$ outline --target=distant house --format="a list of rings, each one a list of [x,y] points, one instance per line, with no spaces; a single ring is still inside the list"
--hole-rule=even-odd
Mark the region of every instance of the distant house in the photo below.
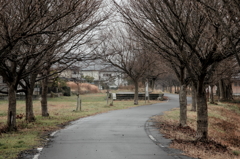
[[[80,68],[80,67],[69,68],[60,73],[59,77],[64,78],[70,81],[76,81],[74,80],[80,81],[84,81],[86,76],[93,77],[93,81],[92,84],[96,85],[100,88],[98,89],[112,88],[116,88],[120,86],[121,85],[127,85],[127,81],[125,80],[122,72],[114,67],[106,64],[96,64],[94,63],[90,65],[81,69]]]
[[[81,70],[82,75],[85,77],[86,76],[94,77],[93,84],[97,85],[100,89],[112,88],[113,89],[117,88],[121,85],[127,85],[127,81],[124,78],[122,71],[110,65],[104,65],[94,64],[90,66]]]
[[[0,78],[0,91],[5,92],[9,91],[8,90],[7,85],[4,81],[1,75]]]
[[[236,76],[232,78],[232,82],[233,80],[232,85],[232,90],[234,95],[240,95],[240,76]]]
[[[63,78],[69,81],[71,81],[80,80],[82,76],[81,71],[80,73],[80,68],[75,66],[75,67],[68,68],[63,71],[59,74],[59,77]]]
[[[71,69],[67,69],[63,71],[59,74],[59,77],[62,77],[70,80],[72,77],[72,70]]]

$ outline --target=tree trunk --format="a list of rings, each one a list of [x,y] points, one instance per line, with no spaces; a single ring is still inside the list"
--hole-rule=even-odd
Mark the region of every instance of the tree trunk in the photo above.
[[[232,88],[232,84],[230,81],[226,86],[226,99],[231,100],[233,100],[233,93]]]
[[[32,98],[33,92],[33,88],[27,88],[28,90],[26,92],[26,98],[25,96],[26,100],[25,98],[26,102],[26,121],[30,122],[34,122],[35,120],[35,118],[33,110],[33,103]]]
[[[9,101],[8,108],[8,114],[7,123],[8,131],[15,131],[17,130],[16,119],[16,91],[13,85],[11,85],[9,86],[8,95],[8,103]]]
[[[172,93],[172,86],[170,84],[169,88],[169,92]]]
[[[210,85],[210,103],[213,104],[215,103],[214,99],[214,95],[213,90],[214,85]]]
[[[37,74],[31,74],[29,79],[28,79],[25,81],[26,85],[26,93],[25,91],[26,95],[25,99],[26,101],[26,121],[30,122],[34,122],[36,120],[34,115],[33,108],[33,102],[32,98],[34,90],[35,82],[36,82]]]
[[[180,126],[184,127],[185,126],[187,125],[187,96],[186,92],[187,94],[186,90],[187,88],[186,84],[182,84],[180,90],[179,96],[180,108]]]
[[[179,94],[180,90],[179,86],[177,86],[177,87],[177,91]]]
[[[42,115],[43,117],[47,117],[49,116],[48,109],[47,99],[48,89],[48,77],[46,76],[42,81],[42,88],[41,101]]]
[[[201,83],[201,81],[198,82],[197,97],[197,132],[196,136],[197,140],[207,140],[208,136],[208,108],[207,104],[205,88],[203,84],[203,79]]]
[[[220,101],[228,100],[232,100],[233,98],[232,86],[231,82],[226,80],[224,81],[225,80],[220,80],[219,84],[220,96]]]
[[[225,96],[225,92],[224,81],[221,79],[219,82],[219,89],[220,97],[220,101],[226,100]]]
[[[192,86],[192,106],[191,111],[195,111],[196,113],[197,107],[197,101],[196,90],[194,86]]]
[[[153,92],[155,91],[155,85],[156,81],[155,83],[156,79],[152,79],[152,83],[151,87]]]
[[[138,81],[134,81],[135,88],[134,99],[134,105],[138,105]]]
[[[165,87],[166,86],[162,85],[162,91],[165,92]]]

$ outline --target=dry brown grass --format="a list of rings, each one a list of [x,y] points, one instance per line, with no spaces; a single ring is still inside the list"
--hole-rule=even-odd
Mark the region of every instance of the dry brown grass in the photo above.
[[[91,93],[96,93],[100,92],[97,86],[87,83],[79,83],[80,93],[80,94]],[[78,91],[78,85],[74,82],[67,82],[67,86],[71,88],[71,92],[73,92],[77,93]]]
[[[118,89],[121,90],[129,90],[133,91],[134,89],[134,85],[122,86],[121,84]]]
[[[190,105],[188,108],[188,126],[184,128],[178,127],[179,109],[174,109],[165,113],[163,116],[158,116],[154,117],[158,123],[157,125],[161,133],[162,133],[168,138],[172,139],[172,143],[169,147],[183,150],[185,155],[190,156],[195,158],[208,159],[235,159],[240,158],[240,114],[235,111],[236,108],[240,108],[239,104],[222,104],[218,105],[210,105],[208,110],[209,114],[209,141],[205,142],[195,141],[196,127],[196,119],[197,117],[196,112],[190,112]]]

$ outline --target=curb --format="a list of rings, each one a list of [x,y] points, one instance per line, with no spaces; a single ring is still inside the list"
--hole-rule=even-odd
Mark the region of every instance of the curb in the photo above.
[[[169,144],[170,145],[172,141],[171,139],[167,139],[161,134],[160,133],[157,128],[154,127],[154,125],[156,122],[152,119],[151,118],[158,115],[154,115],[151,117],[145,122],[144,127],[145,131],[148,136],[153,142],[155,144],[161,149],[167,153],[171,156],[176,159],[194,159],[196,158],[189,157],[182,154],[183,153],[182,151],[177,149],[169,148]],[[157,114],[160,115],[162,114]]]

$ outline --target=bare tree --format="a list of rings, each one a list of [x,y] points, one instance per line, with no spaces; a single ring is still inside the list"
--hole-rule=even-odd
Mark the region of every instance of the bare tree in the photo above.
[[[173,31],[177,31],[178,24],[176,23],[174,18],[165,10],[166,6],[163,5],[164,2],[156,2],[144,0],[140,1],[129,1],[129,5],[126,3],[123,8],[119,5],[115,3],[122,15],[125,19],[125,23],[127,23],[130,27],[140,38],[144,39],[145,43],[149,45],[156,50],[156,52],[164,58],[169,64],[172,69],[173,69],[181,84],[179,96],[180,102],[180,126],[186,126],[187,122],[187,98],[186,94],[187,86],[189,82],[186,72],[186,68],[184,60],[178,55],[185,51],[181,40],[183,35],[174,33]],[[170,23],[170,25],[166,24],[166,23]],[[170,18],[165,18],[168,16]]]
[[[206,87],[206,82],[212,75],[215,70],[218,63],[219,62],[233,55],[234,53],[227,44],[227,39],[222,32],[222,26],[217,23],[215,23],[208,18],[206,12],[206,8],[196,1],[192,0],[192,1],[185,0],[181,1],[174,0],[174,1],[165,0],[161,1],[141,0],[136,1],[132,0],[125,4],[125,8],[118,7],[120,11],[125,18],[127,23],[142,37],[148,40],[150,44],[154,46],[159,51],[160,55],[166,58],[171,63],[176,74],[179,78],[182,86],[182,90],[186,90],[186,85],[191,80],[197,91],[197,113],[198,117],[197,122],[197,131],[196,138],[200,140],[206,140],[208,135],[208,119],[206,95],[205,89]],[[180,124],[184,126],[186,121],[186,106],[185,102],[180,100]],[[218,3],[214,1],[213,4],[217,5]],[[185,96],[185,94],[179,95],[182,100],[181,96]],[[190,78],[185,78],[187,74]]]
[[[150,61],[151,59],[148,53],[148,49],[143,46],[145,44],[139,43],[139,41],[138,40],[134,38],[134,36],[129,34],[130,32],[126,33],[126,31],[115,30],[114,32],[111,32],[111,37],[109,34],[108,39],[108,40],[103,47],[103,51],[100,51],[104,53],[101,55],[105,60],[121,70],[129,76],[133,82],[135,86],[134,104],[138,105],[138,85],[142,78],[147,76],[147,75],[152,73],[150,72],[149,71],[150,65],[152,65],[155,63]],[[115,34],[118,33],[120,34]]]
[[[0,16],[0,55],[3,61],[1,65],[0,73],[7,82],[8,80],[9,93],[8,129],[12,130],[16,129],[16,92],[18,84],[21,80],[27,78],[29,74],[34,73],[34,79],[32,75],[32,81],[30,85],[32,86],[38,73],[46,66],[49,66],[49,61],[52,65],[55,63],[49,59],[54,59],[54,61],[58,62],[63,59],[65,60],[70,57],[76,57],[77,55],[72,53],[72,48],[75,48],[81,44],[89,42],[86,37],[86,35],[92,36],[91,31],[99,25],[107,16],[98,15],[100,17],[94,17],[101,7],[101,0],[89,0],[51,1],[50,0],[42,1],[23,0],[23,1],[8,0],[6,1],[1,1]],[[67,50],[59,52],[59,48],[65,46]],[[28,49],[27,46],[31,46],[32,50]],[[40,70],[38,66],[43,66]],[[70,52],[72,56],[68,56]],[[25,82],[26,85],[29,82]]]
[[[227,43],[229,46],[229,50],[235,53],[235,57],[239,65],[240,65],[240,60],[239,56],[240,50],[240,18],[239,20],[240,14],[240,9],[239,11],[240,6],[240,2],[237,0],[223,0],[213,1],[201,0],[197,0],[204,8],[205,6],[205,12],[208,18],[214,23],[220,25],[222,30],[221,31],[225,36]]]

